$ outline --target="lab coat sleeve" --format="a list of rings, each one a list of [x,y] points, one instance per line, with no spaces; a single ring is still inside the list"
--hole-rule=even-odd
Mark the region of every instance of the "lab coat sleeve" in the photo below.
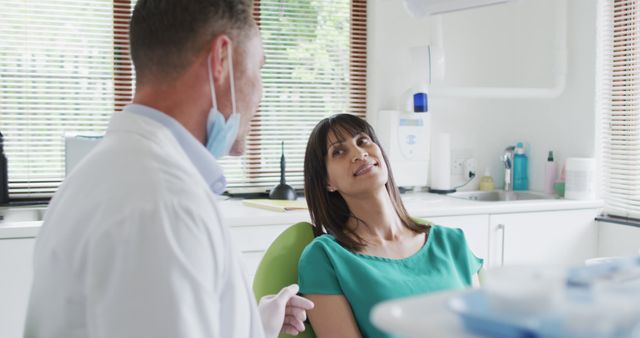
[[[87,320],[91,337],[109,338],[116,337],[124,338],[130,337],[179,338],[220,337],[219,306],[221,280],[224,273],[224,245],[216,231],[220,230],[219,220],[214,211],[197,210],[198,202],[193,206],[187,201],[168,200],[150,203],[147,207],[125,213],[116,218],[89,241],[86,288],[87,296]]]

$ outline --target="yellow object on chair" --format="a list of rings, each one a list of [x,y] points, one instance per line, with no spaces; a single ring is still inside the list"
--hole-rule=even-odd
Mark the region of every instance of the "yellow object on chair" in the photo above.
[[[297,283],[298,275],[298,262],[303,250],[314,238],[312,224],[305,222],[301,222],[295,224],[288,228],[279,235],[269,247],[265,253],[257,269],[253,283],[253,290],[257,300],[266,295],[275,294],[279,292],[282,288],[291,284]],[[302,338],[316,338],[310,324],[305,322],[306,330],[295,337]],[[286,334],[280,334],[279,338],[294,337]]]

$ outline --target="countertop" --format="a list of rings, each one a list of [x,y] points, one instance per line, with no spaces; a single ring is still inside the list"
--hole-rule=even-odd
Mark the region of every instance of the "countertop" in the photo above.
[[[406,193],[401,196],[410,215],[418,217],[456,216],[465,215],[515,213],[601,208],[604,204],[602,200],[594,200],[584,201],[557,199],[514,201],[490,202],[464,200],[446,196],[428,193]],[[224,222],[232,227],[292,224],[302,221],[310,221],[307,210],[280,212],[272,211],[245,206],[239,199],[228,199],[219,201],[219,208],[223,215]],[[41,225],[42,221],[24,221],[20,222],[0,221],[0,239],[17,238],[27,238],[36,236]],[[22,209],[45,208],[46,206],[23,206],[10,208]],[[0,211],[7,208],[0,206]]]

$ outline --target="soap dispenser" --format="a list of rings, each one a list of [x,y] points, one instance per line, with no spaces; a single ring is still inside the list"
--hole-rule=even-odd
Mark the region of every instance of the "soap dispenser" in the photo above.
[[[8,178],[7,159],[4,153],[4,147],[3,136],[0,132],[0,205],[5,205],[9,203],[8,186]]]
[[[485,168],[484,175],[480,178],[479,185],[479,190],[482,191],[490,191],[494,190],[495,187],[493,179],[491,175],[490,174],[489,168]]]
[[[528,190],[529,186],[528,177],[528,160],[524,147],[523,143],[518,143],[515,150],[513,172],[513,191],[523,191]]]

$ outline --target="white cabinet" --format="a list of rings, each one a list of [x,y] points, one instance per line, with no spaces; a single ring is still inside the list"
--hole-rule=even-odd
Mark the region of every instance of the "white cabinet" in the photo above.
[[[521,265],[525,264],[567,266],[583,264],[586,259],[596,256],[597,246],[597,230],[595,218],[599,213],[600,209],[584,209],[580,210],[568,210],[548,212],[538,212],[511,214],[496,214],[490,215],[490,236],[489,240],[490,252],[490,261],[493,266],[508,265]]]
[[[258,266],[264,253],[275,239],[286,229],[292,225],[258,225],[254,226],[244,226],[230,227],[231,235],[235,248],[241,252],[245,267],[247,276],[249,276],[249,280],[252,281]]]
[[[22,337],[23,329],[31,284],[32,279],[33,253],[35,238],[20,238],[16,239],[0,239],[0,271],[2,271],[0,279],[0,335],[4,338],[15,338]]]
[[[489,215],[467,215],[465,216],[454,216],[432,217],[421,217],[434,223],[434,224],[443,226],[462,229],[465,235],[466,240],[473,253],[478,257],[483,259],[486,267],[489,263]]]

